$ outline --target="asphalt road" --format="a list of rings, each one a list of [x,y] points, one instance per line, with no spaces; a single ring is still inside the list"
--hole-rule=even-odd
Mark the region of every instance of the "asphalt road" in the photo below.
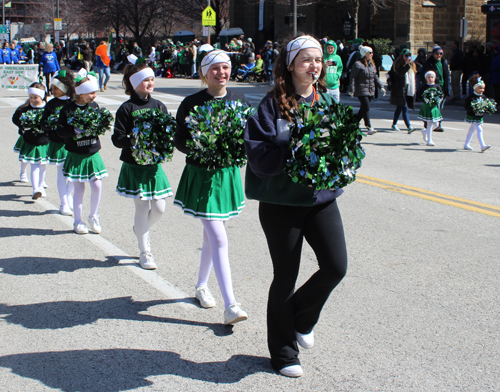
[[[373,123],[379,132],[362,140],[367,153],[357,181],[347,187],[338,201],[345,227],[349,259],[348,274],[331,296],[315,329],[316,347],[300,353],[305,376],[294,380],[276,374],[269,365],[266,338],[266,298],[273,270],[257,214],[258,203],[249,199],[241,216],[227,222],[235,296],[249,315],[248,321],[229,328],[223,325],[223,302],[213,273],[209,284],[219,305],[212,309],[201,309],[193,299],[202,242],[202,224],[174,206],[170,197],[164,217],[151,231],[151,244],[159,268],[153,272],[137,268],[139,252],[132,229],[134,209],[132,200],[117,196],[115,189],[121,163],[109,136],[102,137],[102,156],[110,176],[104,180],[100,210],[102,234],[78,236],[72,232],[72,218],[59,216],[55,167],[47,168],[48,197],[32,203],[30,185],[19,183],[19,162],[12,151],[18,132],[10,120],[14,111],[25,99],[24,93],[0,92],[0,118],[2,125],[0,192],[0,391],[384,391],[497,391],[500,384],[499,322],[500,158],[500,115],[486,116],[485,139],[493,148],[481,154],[474,138],[474,151],[462,150],[468,126],[463,120],[465,113],[460,105],[444,107],[444,133],[434,133],[435,147],[426,147],[419,132],[408,135],[401,120],[401,132],[390,131],[394,108],[384,96],[372,104]],[[175,112],[182,98],[199,90],[200,81],[157,78],[155,96]],[[113,74],[107,91],[98,95],[97,102],[114,112],[125,99],[119,75]],[[176,151],[173,161],[163,165],[175,192],[184,164],[184,156]],[[257,104],[267,91],[264,85],[230,83]],[[299,285],[316,269],[314,254],[305,245]],[[83,216],[89,211],[89,191],[87,187]],[[343,95],[342,102],[357,106],[357,100]],[[421,126],[415,111],[411,113],[412,125]]]

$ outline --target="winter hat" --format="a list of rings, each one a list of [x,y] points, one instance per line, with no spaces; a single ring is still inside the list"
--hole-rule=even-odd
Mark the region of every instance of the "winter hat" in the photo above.
[[[368,53],[372,53],[373,51],[371,47],[367,46],[360,46],[359,50],[362,57],[366,57],[364,56]]]
[[[410,50],[405,48],[405,49],[402,50],[401,55],[404,56],[408,54],[412,55],[411,54]]]
[[[439,51],[442,51],[442,48],[438,45],[434,45],[433,50],[432,52],[435,53]]]

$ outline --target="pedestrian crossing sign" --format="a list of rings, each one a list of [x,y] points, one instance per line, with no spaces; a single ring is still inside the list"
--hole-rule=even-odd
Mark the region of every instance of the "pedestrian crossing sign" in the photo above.
[[[208,6],[203,10],[202,15],[202,25],[205,26],[215,26],[216,24],[216,14],[212,7]]]

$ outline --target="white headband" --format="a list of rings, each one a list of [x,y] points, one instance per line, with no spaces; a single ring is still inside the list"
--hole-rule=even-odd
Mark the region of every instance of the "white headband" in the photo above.
[[[45,97],[45,90],[40,89],[35,87],[29,87],[28,92],[28,94],[31,94],[36,95],[42,98],[43,100]]]
[[[484,87],[485,85],[484,81],[483,81],[480,76],[477,80],[476,84],[473,87],[474,91],[477,87],[482,86]]]
[[[433,71],[431,70],[427,72],[426,73],[424,76],[425,79],[427,76],[427,75],[431,74],[435,75],[433,76],[436,77],[436,73]]]
[[[310,36],[301,36],[289,42],[286,49],[287,53],[286,62],[287,68],[291,64],[296,56],[299,52],[301,50],[309,48],[318,48],[323,56],[323,51],[321,46],[319,42],[314,38]]]
[[[54,77],[51,81],[51,85],[55,86],[56,87],[64,93],[66,94],[67,92],[67,86],[62,82],[58,79]]]
[[[76,87],[75,88],[75,93],[78,95],[95,92],[99,90],[98,82],[96,78],[92,75],[89,75],[85,76],[89,79],[88,81]]]
[[[130,76],[129,80],[134,90],[138,87],[143,80],[150,77],[155,77],[154,71],[149,67],[147,67],[137,72]]]
[[[211,65],[219,63],[226,63],[231,65],[230,59],[226,52],[222,50],[213,50],[206,55],[203,59],[200,66],[201,72],[204,77],[206,77],[208,71]]]

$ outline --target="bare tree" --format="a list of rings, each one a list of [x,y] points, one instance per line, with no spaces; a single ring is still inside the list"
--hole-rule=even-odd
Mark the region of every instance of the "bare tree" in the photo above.
[[[87,5],[86,9],[87,19],[89,21],[89,25],[94,28],[100,30],[108,30],[111,26],[116,34],[117,40],[124,28],[124,24],[122,19],[124,3],[122,0],[87,0]]]
[[[199,21],[201,22],[203,10],[207,7],[207,0],[186,0],[177,5],[179,9],[186,17],[191,19],[195,21]],[[210,5],[216,13],[216,25],[214,26],[215,34],[218,36],[223,27],[227,25],[229,21],[229,0],[211,0]]]
[[[82,9],[84,8],[82,0],[59,0],[59,16],[63,22],[63,32],[65,32],[68,38],[73,34],[78,33],[83,33],[86,29],[86,24],[81,12],[75,12],[75,10]],[[57,4],[56,0],[48,0],[41,4],[37,4],[40,21],[44,24],[49,24],[53,25],[54,18],[57,18]]]

